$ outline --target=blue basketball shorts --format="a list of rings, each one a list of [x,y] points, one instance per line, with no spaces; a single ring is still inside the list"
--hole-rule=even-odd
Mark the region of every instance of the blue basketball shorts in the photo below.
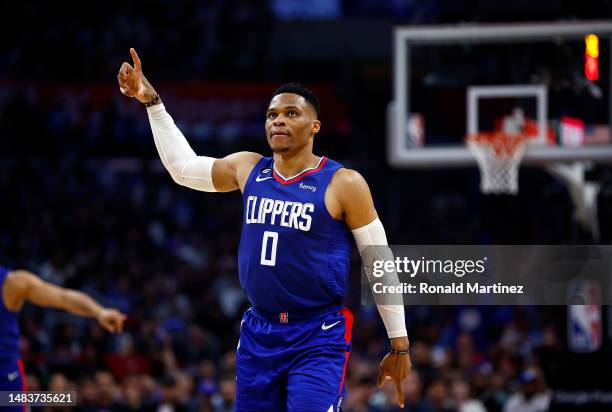
[[[345,376],[351,343],[352,313],[346,308],[337,307],[301,318],[286,313],[274,315],[265,314],[255,308],[251,308],[245,312],[242,319],[239,344],[237,350],[237,388],[236,411],[243,412],[276,411],[281,412],[338,412],[345,392]]]
[[[0,363],[0,391],[8,391],[12,392],[23,391],[27,391],[27,387],[26,382],[23,362],[19,360],[15,362],[6,363]],[[23,405],[19,406],[0,406],[0,412],[21,412],[27,410],[26,406]]]

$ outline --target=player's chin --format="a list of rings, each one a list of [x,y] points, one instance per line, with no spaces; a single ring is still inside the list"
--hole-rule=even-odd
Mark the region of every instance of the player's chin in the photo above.
[[[286,152],[290,150],[290,146],[285,144],[282,145],[278,144],[271,144],[271,149],[273,153],[282,153]]]

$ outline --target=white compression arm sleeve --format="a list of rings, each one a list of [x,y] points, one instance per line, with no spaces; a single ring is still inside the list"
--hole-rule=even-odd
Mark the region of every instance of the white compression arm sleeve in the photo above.
[[[181,185],[201,191],[216,192],[212,180],[212,166],[216,159],[204,156],[197,156],[192,149],[184,136],[175,124],[172,118],[167,112],[163,104],[147,107],[148,115],[156,147],[163,164],[175,182]]]
[[[359,251],[363,259],[365,258],[363,251],[369,246],[379,247],[382,246],[388,246],[387,240],[384,228],[378,217],[375,220],[368,224],[352,231]],[[389,338],[393,338],[407,336],[407,332],[405,324],[405,314],[403,305],[399,305],[377,304],[377,307],[386,329]],[[368,262],[364,259],[364,263],[368,279],[371,284],[371,280],[372,267],[371,269],[372,262]],[[395,272],[395,278],[390,281],[399,285],[399,280]]]

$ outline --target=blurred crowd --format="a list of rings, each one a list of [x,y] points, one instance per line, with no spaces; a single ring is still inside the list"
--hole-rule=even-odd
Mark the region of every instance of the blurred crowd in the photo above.
[[[235,397],[235,354],[241,314],[249,305],[237,281],[236,256],[240,225],[241,203],[238,193],[207,195],[176,186],[164,172],[137,167],[129,162],[109,161],[96,167],[66,160],[60,162],[42,161],[23,167],[3,163],[0,184],[5,193],[12,193],[11,202],[0,202],[0,216],[4,216],[0,240],[3,262],[35,271],[48,281],[86,291],[105,304],[125,311],[129,317],[125,333],[116,336],[106,335],[96,323],[59,312],[27,306],[21,317],[22,336],[21,347],[31,389],[76,390],[82,410],[230,411]],[[547,384],[563,360],[564,310],[521,307],[407,307],[407,319],[414,372],[404,383],[408,411],[521,411],[507,407],[523,398],[550,400]],[[347,373],[348,394],[342,402],[346,411],[396,411],[393,384],[376,389],[378,364],[389,348],[376,308],[359,306],[359,260],[354,255],[349,306],[356,314],[352,353]]]
[[[50,339],[47,346],[35,352],[27,341],[35,337],[23,338],[30,390],[77,391],[79,410],[96,411],[231,411],[235,398],[235,357],[233,348],[218,349],[216,354],[201,354],[189,363],[190,356],[181,350],[207,344],[202,335],[211,335],[195,324],[189,326],[191,332],[188,337],[177,332],[140,352],[135,352],[134,342],[150,343],[140,330],[130,330],[110,340],[94,327],[89,325],[90,341],[82,342],[65,335],[71,322],[59,323],[55,326],[64,330],[63,336]],[[540,332],[520,321],[521,314],[501,309],[494,316],[509,316],[516,319],[500,326],[501,335],[497,339],[492,332],[491,341],[486,348],[480,349],[473,329],[451,332],[448,327],[430,324],[426,327],[432,335],[413,340],[411,344],[413,371],[403,384],[407,411],[428,411],[463,412],[496,411],[515,412],[547,410],[552,397],[542,370],[534,365],[544,364],[551,374],[558,365],[546,363],[546,357],[561,354],[561,343],[552,324]],[[395,405],[395,386],[389,383],[379,390],[375,385],[378,363],[387,346],[379,327],[367,311],[358,315],[353,351],[347,372],[348,393],[343,402],[344,411],[388,412],[401,410]],[[425,326],[421,322],[433,315],[409,311],[410,332]],[[484,314],[473,309],[463,309],[457,313],[458,320],[477,317]],[[162,322],[152,322],[160,335],[167,335]],[[445,318],[452,324],[453,314],[436,315],[440,319]],[[448,344],[443,343],[449,338],[455,341]],[[38,330],[39,340],[45,332]]]
[[[28,22],[27,29],[19,30],[8,24],[0,27],[0,75],[13,79],[72,82],[77,81],[100,81],[116,70],[125,58],[128,47],[136,47],[146,55],[145,68],[157,79],[268,80],[274,73],[283,75],[270,64],[279,55],[292,52],[278,47],[274,40],[287,34],[276,32],[279,22],[296,23],[294,29],[299,30],[301,22],[341,22],[345,20],[377,20],[390,30],[392,24],[424,24],[465,22],[534,21],[560,19],[568,20],[604,18],[612,14],[612,7],[608,0],[593,0],[585,4],[567,0],[543,0],[535,3],[524,0],[507,3],[490,0],[451,1],[447,0],[320,0],[305,2],[298,0],[184,0],[180,1],[152,0],[144,8],[141,4],[114,0],[96,4],[76,4],[71,7],[58,7],[55,3],[37,2],[4,2],[1,7],[2,14],[17,22]],[[326,50],[309,51],[307,38],[297,44],[289,44],[291,48],[305,47],[311,60],[317,61],[317,54]],[[307,70],[316,71],[329,78],[324,66]],[[317,36],[311,30],[309,36]]]
[[[114,338],[104,333],[95,323],[58,312],[26,307],[22,316],[22,350],[31,389],[76,389],[82,410],[231,411],[235,395],[235,354],[241,314],[248,305],[237,279],[236,254],[240,232],[242,207],[239,193],[208,195],[177,186],[160,166],[141,107],[117,96],[98,102],[85,92],[66,91],[49,105],[42,88],[25,95],[6,88],[0,103],[0,129],[6,137],[1,143],[0,186],[12,201],[0,203],[0,259],[9,266],[29,268],[51,282],[86,291],[105,304],[125,311],[129,316],[126,332]],[[546,377],[561,358],[549,354],[562,350],[563,313],[519,308],[408,308],[407,315],[414,372],[404,384],[409,411],[502,411],[512,398],[531,391],[547,400]],[[377,367],[388,348],[384,330],[374,308],[359,306],[359,258],[354,253],[349,306],[356,314],[353,349],[346,378],[348,393],[343,402],[346,411],[396,411],[392,384],[376,389]],[[388,220],[389,232],[423,240],[453,241],[460,232],[467,242],[488,238],[486,226],[459,229],[464,201],[445,190],[435,191],[430,187],[420,193],[433,196],[427,225],[407,216],[400,220]],[[237,150],[253,141],[248,135],[219,142],[197,137],[196,128],[181,124],[197,151],[215,154]],[[379,202],[390,195],[381,178],[375,173],[367,177]],[[548,230],[548,235],[560,240],[569,232]],[[178,111],[179,121],[191,115]],[[554,217],[559,223],[568,215]],[[410,231],[402,228],[414,221]]]

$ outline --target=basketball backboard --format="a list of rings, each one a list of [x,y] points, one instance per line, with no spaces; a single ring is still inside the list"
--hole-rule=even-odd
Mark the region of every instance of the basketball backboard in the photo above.
[[[523,159],[523,163],[568,162],[586,160],[597,162],[612,162],[612,148],[610,128],[612,116],[612,73],[610,40],[612,36],[612,21],[502,24],[412,27],[396,27],[394,37],[394,99],[388,109],[388,160],[393,166],[407,168],[457,167],[476,164],[474,158],[464,144],[464,136],[491,126],[512,107],[518,106],[525,110],[527,116],[537,121],[543,139],[546,128],[554,129],[558,135],[560,121],[566,117],[577,118],[592,132],[603,138],[576,145],[568,145],[557,136],[556,144],[529,145]],[[588,80],[583,76],[585,36],[592,33],[599,36],[599,78],[595,81]],[[414,126],[422,136],[414,139]]]

